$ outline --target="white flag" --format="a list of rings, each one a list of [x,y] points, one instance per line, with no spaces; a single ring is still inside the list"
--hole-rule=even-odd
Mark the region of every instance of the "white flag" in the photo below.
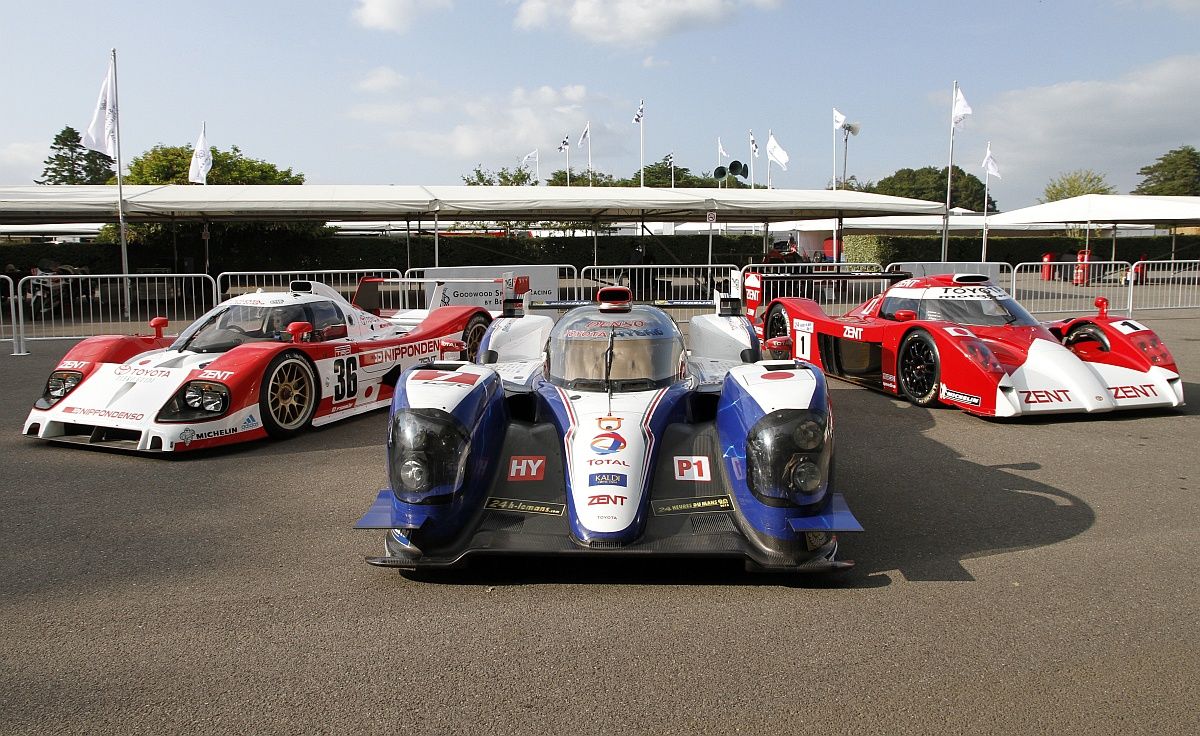
[[[768,141],[766,147],[768,157],[769,161],[773,161],[779,165],[782,170],[786,171],[789,157],[785,150],[782,148],[774,137],[772,132],[769,131]]]
[[[987,175],[994,177],[998,179],[1002,179],[999,169],[990,149],[990,141],[987,146],[985,157],[981,165],[986,171]]]
[[[666,156],[666,161],[668,165],[673,166],[674,162],[673,157],[673,152],[671,152]]]
[[[728,153],[723,147],[720,136],[718,138],[718,148],[719,156],[724,157],[731,157]]]
[[[755,158],[759,157],[759,147],[755,139],[752,131],[750,131],[749,136],[750,145],[752,154]]]
[[[538,156],[538,149],[534,149],[534,150],[524,156],[521,161],[521,165],[523,165],[529,161],[532,158],[536,159]]]
[[[564,137],[561,143],[558,148],[558,152],[565,152],[569,147],[569,134],[563,136]]]
[[[102,83],[95,111],[91,122],[80,138],[83,147],[103,153],[114,159],[117,157],[117,111],[115,68],[111,58],[108,71]]]
[[[638,109],[633,119],[632,123],[641,123],[644,117],[644,99],[640,101]]]
[[[206,124],[202,123],[202,130],[196,144],[191,161],[189,172],[188,181],[193,183],[206,184],[207,176],[212,167],[213,160],[206,136]]]
[[[837,108],[833,108],[833,130],[841,130],[846,121],[846,116],[838,111]]]
[[[952,125],[954,129],[960,129],[963,121],[968,116],[972,114],[972,110],[965,98],[960,88],[956,88],[955,94],[955,98],[952,111]]]
[[[581,146],[589,138],[590,130],[590,121],[588,121],[584,128],[580,137],[578,141],[577,145]]]

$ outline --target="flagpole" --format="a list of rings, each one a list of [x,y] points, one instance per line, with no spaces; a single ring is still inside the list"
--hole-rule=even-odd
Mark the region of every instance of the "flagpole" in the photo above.
[[[988,223],[988,193],[990,178],[990,171],[985,166],[985,186],[984,207],[983,230],[982,243],[981,262],[986,263],[987,257]],[[988,143],[988,150],[990,154],[990,140]]]
[[[638,122],[639,126],[640,150],[640,186],[645,187],[644,174],[644,101],[639,107],[639,118]]]
[[[539,186],[540,184],[540,154],[539,149],[535,149],[535,178]]]
[[[755,148],[752,131],[750,131],[750,154],[749,158],[750,174],[750,188],[754,190],[754,165],[753,160],[755,156],[754,148]]]
[[[566,161],[566,186],[569,187],[570,185],[570,176],[569,153],[569,142],[564,145],[564,150]]]
[[[943,263],[947,261],[948,255],[948,233],[949,215],[951,204],[951,195],[953,164],[955,121],[954,123],[954,105],[957,100],[958,89],[955,79],[952,90],[952,105],[949,160],[947,175],[947,182],[945,210],[943,217],[943,225],[941,259]]]
[[[588,147],[588,170],[589,186],[594,186],[592,168],[592,138],[590,134],[590,121],[588,121],[587,126],[588,135],[587,139]]]
[[[129,271],[126,223],[123,202],[123,183],[120,126],[120,110],[117,80],[117,67],[116,48],[111,48],[111,62],[113,66],[113,86],[115,135],[116,139],[116,169],[118,200],[119,232],[121,248],[122,264],[122,274],[128,277]],[[123,309],[123,317],[130,317],[130,284],[127,277],[124,281],[125,299]]]
[[[835,127],[832,132],[832,141],[833,145],[832,148],[833,152],[832,161],[833,182],[832,187],[834,191],[838,189],[836,153],[836,146],[837,128]]]

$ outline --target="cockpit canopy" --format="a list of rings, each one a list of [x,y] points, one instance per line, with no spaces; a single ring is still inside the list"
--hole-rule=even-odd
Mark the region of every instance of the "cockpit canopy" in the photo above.
[[[589,307],[572,310],[557,323],[551,332],[548,344],[548,379],[553,383],[572,390],[595,391],[640,391],[661,388],[681,379],[685,373],[683,339],[675,323],[662,310],[647,306],[633,306],[628,312],[612,313]]]
[[[938,320],[973,326],[1034,326],[1040,323],[1002,289],[987,283],[959,286],[937,286],[926,288],[896,287],[888,292],[880,308],[880,316],[890,319],[900,310],[912,310],[920,320]]]

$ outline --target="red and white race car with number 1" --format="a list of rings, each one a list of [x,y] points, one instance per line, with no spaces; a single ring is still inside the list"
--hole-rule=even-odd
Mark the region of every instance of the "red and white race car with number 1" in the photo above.
[[[799,298],[777,298],[769,303],[760,326],[766,348],[778,356],[796,357],[817,364],[828,374],[903,397],[922,407],[940,402],[978,415],[1004,417],[1023,415],[1182,406],[1184,401],[1182,380],[1171,352],[1153,331],[1132,319],[1107,315],[1107,299],[1097,298],[1098,314],[1040,323],[1003,290],[977,274],[948,274],[901,280],[843,316],[828,316],[814,300]],[[758,274],[746,275],[747,309],[752,308],[762,283]],[[879,280],[881,274],[861,274],[858,278]]]
[[[149,452],[193,450],[266,437],[280,437],[389,405],[400,372],[416,364],[451,357],[471,359],[492,317],[478,306],[450,306],[379,316],[379,310],[361,308],[324,283],[293,280],[289,292],[256,292],[233,297],[213,308],[176,337],[164,337],[165,317],[152,319],[155,337],[118,335],[91,337],[75,345],[56,366],[24,424],[24,434],[42,439]],[[377,296],[381,279],[367,279],[358,292]]]

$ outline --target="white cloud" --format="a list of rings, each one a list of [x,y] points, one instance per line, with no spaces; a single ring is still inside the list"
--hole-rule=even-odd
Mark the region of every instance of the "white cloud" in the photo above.
[[[49,154],[49,150],[45,144],[19,142],[15,142],[0,146],[0,184],[21,185],[33,184],[35,178],[40,177],[44,166],[44,160]]]
[[[357,0],[357,6],[353,12],[354,20],[367,29],[403,32],[408,30],[417,16],[433,11],[447,9],[453,6],[452,0]]]
[[[664,67],[669,65],[669,61],[658,59],[652,55],[644,57],[642,64],[643,68],[651,68]]]
[[[572,32],[594,42],[617,44],[646,44],[668,35],[700,27],[714,26],[725,22],[745,6],[773,9],[780,4],[780,0],[520,0],[514,24],[521,29],[542,28],[561,23],[566,25]]]
[[[373,93],[385,93],[404,87],[408,79],[403,75],[389,67],[381,66],[371,70],[356,84],[356,88],[362,91]]]
[[[1132,71],[1115,80],[1074,81],[1007,92],[991,102],[976,106],[975,125],[991,141],[996,157],[1004,163],[1004,189],[1021,190],[1020,202],[1003,202],[1005,209],[1032,204],[1049,180],[1062,172],[1086,168],[1102,173],[1119,192],[1128,192],[1140,182],[1137,171],[1168,151],[1185,144],[1200,145],[1200,74],[1200,55],[1172,57]],[[1003,198],[1003,191],[997,191],[997,199]]]

